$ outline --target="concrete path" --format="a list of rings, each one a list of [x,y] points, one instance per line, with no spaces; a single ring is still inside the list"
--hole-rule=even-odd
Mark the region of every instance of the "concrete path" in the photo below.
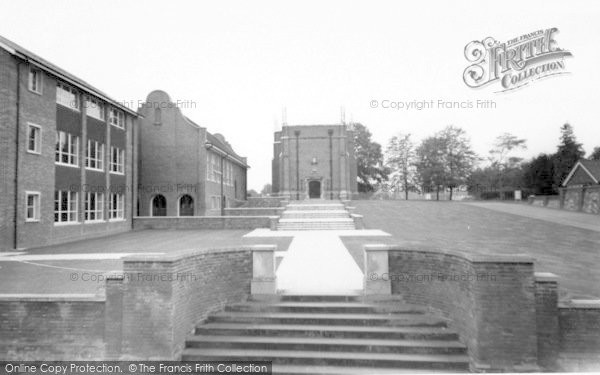
[[[391,235],[379,230],[340,230],[288,231],[274,231],[257,229],[244,237],[277,237],[294,236],[288,251],[278,252],[277,256],[283,255],[283,259],[276,272],[278,291],[287,294],[305,294],[310,295],[355,294],[363,290],[363,273],[341,240],[339,236],[349,236],[358,237],[363,236],[374,237]]]
[[[596,215],[571,211],[548,208],[516,203],[488,202],[463,202],[465,204],[520,216],[541,220],[574,227],[600,232],[600,215]]]

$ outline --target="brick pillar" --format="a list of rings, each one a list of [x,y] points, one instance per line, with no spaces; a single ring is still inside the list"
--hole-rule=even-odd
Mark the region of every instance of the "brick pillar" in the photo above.
[[[585,187],[581,187],[580,190],[580,195],[578,205],[578,211],[581,212],[583,211],[584,204],[585,198]]]
[[[538,365],[543,369],[551,371],[556,369],[556,362],[558,354],[559,338],[558,296],[558,289],[557,276],[551,273],[535,273],[535,289],[536,311],[537,344],[538,350]]]
[[[106,286],[105,293],[106,297],[105,308],[105,329],[104,338],[106,345],[106,358],[110,360],[115,360],[120,358],[122,354],[123,301],[123,275],[106,275]]]

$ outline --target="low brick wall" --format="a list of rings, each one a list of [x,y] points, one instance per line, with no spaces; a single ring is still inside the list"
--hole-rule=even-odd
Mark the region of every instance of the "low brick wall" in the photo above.
[[[253,252],[261,250],[274,251],[274,245],[256,245],[225,249],[192,250],[157,256],[133,256],[123,259],[123,273],[107,275],[105,296],[83,295],[0,295],[0,360],[36,360],[179,359],[186,337],[196,325],[211,313],[220,310],[227,304],[243,301],[250,293],[253,274]]]
[[[270,228],[270,216],[191,216],[187,217],[133,217],[133,230],[150,229],[211,229],[215,230],[220,229],[245,229]]]
[[[558,366],[559,370],[564,371],[600,371],[600,300],[574,300],[569,303],[560,305],[558,311],[559,333],[559,343]]]
[[[449,318],[468,348],[472,363],[472,370],[479,371],[507,370],[512,371],[524,371],[537,369],[536,305],[533,261],[527,257],[515,256],[490,256],[482,257],[422,247],[413,244],[389,245],[389,266],[392,294],[402,295],[407,302],[423,305],[440,314]]]
[[[122,280],[110,280],[107,284],[107,315],[115,317],[114,326],[120,328],[121,332],[114,332],[108,350],[114,357],[144,359],[178,359],[183,349],[186,336],[191,332],[196,324],[213,312],[220,310],[227,304],[242,301],[249,294],[252,276],[252,250],[261,246],[248,246],[231,249],[218,249],[206,251],[186,251],[164,256],[132,256],[124,259]],[[122,322],[118,321],[118,311],[122,311]]]
[[[560,208],[561,201],[560,196],[556,195],[552,195],[548,196],[532,196],[528,197],[528,203],[537,206],[553,208]]]
[[[93,295],[0,295],[0,360],[79,360],[100,359],[105,356],[105,347],[104,334],[105,320],[104,299]]]
[[[285,209],[284,207],[241,207],[237,208],[229,208],[225,209],[226,216],[281,216],[281,215]]]

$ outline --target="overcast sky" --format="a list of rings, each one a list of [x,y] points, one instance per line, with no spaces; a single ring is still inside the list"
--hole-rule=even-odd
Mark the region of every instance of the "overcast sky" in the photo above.
[[[281,121],[281,110],[285,105],[289,124],[336,123],[340,121],[340,107],[346,107],[346,120],[364,123],[382,145],[396,132],[412,133],[417,141],[451,123],[467,131],[477,152],[485,156],[497,135],[508,132],[527,139],[529,148],[522,156],[555,151],[561,124],[570,122],[587,153],[600,144],[600,65],[600,2],[596,1],[434,1],[391,2],[309,1],[286,2],[112,1],[0,1],[0,34],[82,78],[117,100],[136,104],[154,89],[166,90],[172,99],[190,103],[183,113],[214,133],[223,133],[239,154],[249,157],[249,187],[258,190],[271,180],[272,139],[276,123]],[[468,64],[463,53],[466,43],[491,36],[502,42],[536,30],[557,27],[561,32],[555,36],[559,47],[570,50],[574,56],[564,61],[569,74],[537,81],[520,90],[495,94],[499,86],[473,90],[464,84],[462,74]],[[494,100],[497,109],[397,110],[371,107],[371,100],[411,101],[416,100],[473,101]]]

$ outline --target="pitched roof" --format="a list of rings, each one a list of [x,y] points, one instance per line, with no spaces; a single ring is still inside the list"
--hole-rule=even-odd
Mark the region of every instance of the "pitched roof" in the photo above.
[[[573,176],[578,168],[582,168],[596,183],[600,183],[600,160],[580,159],[571,170],[565,179],[562,185],[566,186]]]
[[[111,98],[103,92],[85,81],[59,67],[36,54],[15,43],[10,40],[0,36],[0,47],[9,53],[22,59],[34,65],[50,74],[55,76],[80,89],[88,92],[94,95],[116,107],[135,116],[139,116],[136,112],[132,110],[115,100]]]
[[[245,166],[248,167],[247,163],[244,162],[243,158],[236,153],[233,149],[229,143],[221,141],[222,140],[218,137],[208,132],[207,133],[207,142],[215,146],[228,154],[232,156],[240,162]]]
[[[581,163],[589,173],[591,173],[596,180],[600,181],[600,160],[581,159],[580,161]]]

